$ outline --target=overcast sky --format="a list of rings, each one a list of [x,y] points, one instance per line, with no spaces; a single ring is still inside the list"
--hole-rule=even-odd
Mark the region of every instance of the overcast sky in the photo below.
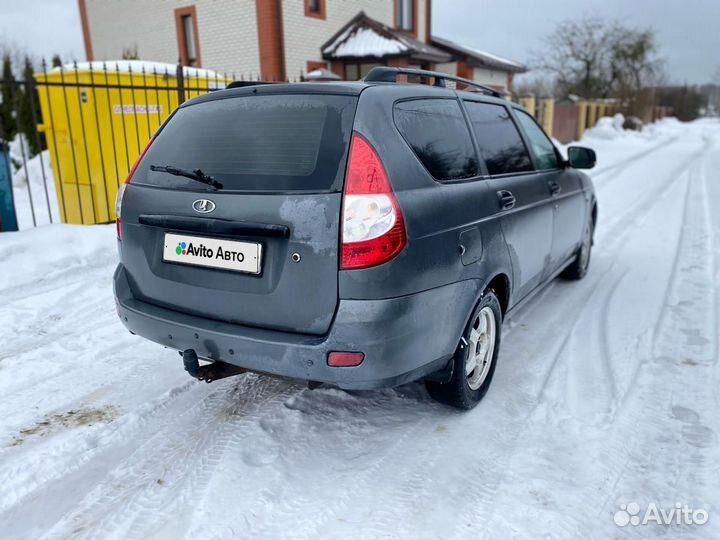
[[[433,32],[437,35],[477,48],[527,63],[533,52],[542,48],[542,39],[558,21],[581,16],[595,16],[618,19],[628,25],[653,28],[656,32],[661,54],[667,61],[667,71],[671,82],[708,83],[720,68],[720,0],[541,0],[433,0]],[[51,57],[56,51],[64,58],[84,59],[84,49],[76,0],[0,0],[0,44],[13,43],[28,49],[37,56]]]

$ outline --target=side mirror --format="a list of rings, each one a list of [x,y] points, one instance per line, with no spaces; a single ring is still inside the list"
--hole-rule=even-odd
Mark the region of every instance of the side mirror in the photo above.
[[[579,169],[591,169],[596,165],[597,160],[595,151],[589,148],[578,146],[570,146],[567,151],[569,165],[574,168]]]

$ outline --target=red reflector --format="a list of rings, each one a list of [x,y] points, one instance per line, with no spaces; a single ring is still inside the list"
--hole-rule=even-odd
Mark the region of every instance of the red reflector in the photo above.
[[[364,353],[360,352],[329,352],[327,362],[330,367],[353,367],[358,366],[364,361]]]

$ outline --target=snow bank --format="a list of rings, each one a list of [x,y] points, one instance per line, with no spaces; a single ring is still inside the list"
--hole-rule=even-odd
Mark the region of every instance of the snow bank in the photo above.
[[[5,266],[0,274],[0,290],[11,287],[15,288],[39,281],[51,283],[57,274],[65,272],[70,268],[84,268],[97,266],[99,259],[115,258],[116,254],[112,248],[115,244],[115,225],[99,225],[95,226],[54,224],[49,226],[33,228],[16,233],[0,233],[0,261],[12,261],[12,266]]]
[[[625,132],[623,129],[625,119],[624,115],[619,113],[611,117],[603,117],[599,119],[594,127],[587,130],[586,135],[591,138],[610,139],[616,139],[622,137]]]
[[[616,140],[620,139],[631,140],[640,140],[647,141],[656,139],[683,131],[687,125],[679,121],[675,118],[665,118],[651,124],[644,125],[641,131],[628,130],[624,129],[625,116],[619,113],[611,117],[603,117],[599,119],[595,126],[585,131],[582,140]]]
[[[688,124],[680,122],[675,118],[665,118],[651,124],[645,125],[641,131],[627,130],[622,128],[625,118],[622,114],[618,113],[612,117],[601,117],[593,128],[587,129],[580,140],[563,144],[553,138],[554,143],[563,156],[567,158],[567,147],[575,145],[587,146],[595,150],[598,157],[598,166],[590,172],[590,176],[595,176],[605,170],[605,166],[610,162],[619,162],[645,149],[667,143],[687,129]]]

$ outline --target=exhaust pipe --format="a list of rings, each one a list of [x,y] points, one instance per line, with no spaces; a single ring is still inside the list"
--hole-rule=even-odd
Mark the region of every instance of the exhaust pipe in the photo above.
[[[247,371],[246,369],[220,361],[215,361],[209,364],[201,366],[199,364],[197,353],[192,349],[186,349],[182,353],[184,368],[193,378],[210,383],[217,380],[241,374]]]

